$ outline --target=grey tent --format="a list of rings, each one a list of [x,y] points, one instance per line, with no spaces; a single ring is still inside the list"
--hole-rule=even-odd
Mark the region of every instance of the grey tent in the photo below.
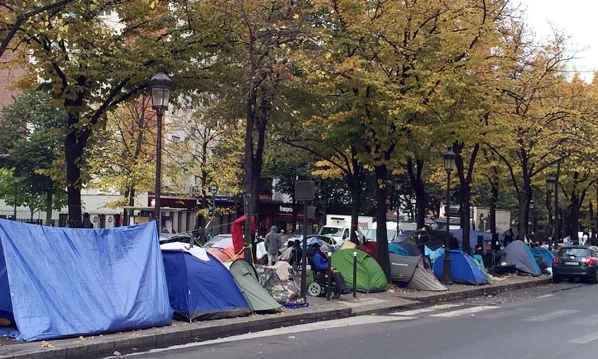
[[[515,240],[506,246],[504,250],[503,260],[509,264],[513,264],[517,270],[530,274],[534,276],[538,276],[542,274],[542,272],[535,259],[530,247],[521,240]]]
[[[391,278],[392,282],[397,282],[404,285],[408,288],[417,290],[438,291],[445,291],[449,289],[440,283],[425,260],[423,256],[405,256],[389,253],[390,260]]]
[[[251,308],[254,312],[273,311],[282,307],[259,282],[255,268],[248,262],[242,259],[238,259],[229,263],[229,269],[242,293]]]

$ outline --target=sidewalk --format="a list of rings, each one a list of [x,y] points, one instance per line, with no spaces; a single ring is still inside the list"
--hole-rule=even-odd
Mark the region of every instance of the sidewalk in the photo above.
[[[308,307],[284,310],[279,313],[265,314],[257,314],[246,317],[231,318],[196,322],[190,323],[175,321],[169,326],[94,336],[25,343],[18,342],[4,338],[0,345],[0,358],[23,359],[90,359],[135,352],[193,342],[197,342],[235,335],[295,325],[342,318],[358,315],[365,315],[398,310],[419,308],[435,303],[485,295],[493,295],[500,292],[546,284],[551,281],[550,276],[530,277],[511,274],[500,278],[491,285],[477,286],[454,284],[449,286],[448,292],[415,291],[397,287],[382,293],[357,293],[355,298],[352,294],[344,295],[339,299],[327,301],[325,297],[307,297]]]

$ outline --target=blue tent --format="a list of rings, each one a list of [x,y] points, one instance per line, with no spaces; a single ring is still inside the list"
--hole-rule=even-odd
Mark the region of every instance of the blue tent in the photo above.
[[[456,283],[477,285],[488,284],[485,274],[478,266],[472,257],[460,250],[450,250],[451,268],[452,279]],[[441,254],[433,264],[433,272],[437,278],[441,279],[444,271],[444,254]]]
[[[517,270],[530,274],[534,276],[538,276],[542,274],[541,270],[538,265],[531,250],[527,244],[520,240],[515,240],[506,246],[504,250],[504,255],[503,259],[509,264],[513,264]]]
[[[0,330],[0,335],[11,335],[22,341],[30,341],[120,331],[171,324],[172,316],[155,222],[138,225],[108,229],[67,228],[35,225],[0,219],[0,314],[14,320],[17,329]]]
[[[161,245],[170,302],[176,316],[189,321],[196,319],[209,319],[247,315],[251,313],[251,309],[236,283],[232,274],[220,261],[202,248],[195,247],[185,250],[185,244],[176,248],[177,243],[170,243]]]
[[[537,246],[539,247],[535,247],[531,248],[531,251],[535,258],[541,257],[546,263],[548,267],[552,267],[552,260],[554,259],[554,255],[551,251],[546,248]]]

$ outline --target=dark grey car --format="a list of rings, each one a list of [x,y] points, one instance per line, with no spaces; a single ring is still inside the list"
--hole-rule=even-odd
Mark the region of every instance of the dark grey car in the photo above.
[[[589,280],[594,283],[598,283],[598,247],[592,246],[568,246],[560,249],[553,259],[552,268],[553,282],[556,283],[564,279],[572,280],[576,278]]]

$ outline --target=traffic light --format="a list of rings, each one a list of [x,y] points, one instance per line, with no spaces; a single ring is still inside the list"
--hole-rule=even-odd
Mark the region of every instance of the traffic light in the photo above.
[[[208,215],[210,216],[214,216],[214,207],[213,205],[209,205],[208,208]]]

